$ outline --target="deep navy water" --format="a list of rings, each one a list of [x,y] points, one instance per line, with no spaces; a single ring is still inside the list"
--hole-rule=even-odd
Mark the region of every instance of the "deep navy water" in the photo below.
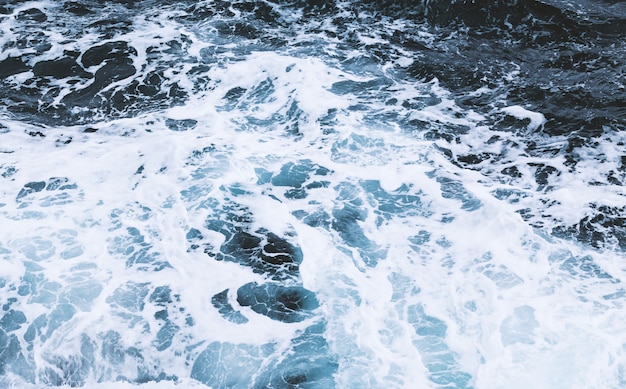
[[[626,386],[626,45],[626,2],[615,0],[230,1],[120,0],[32,1],[0,0],[0,388],[90,387],[105,388],[621,388]]]

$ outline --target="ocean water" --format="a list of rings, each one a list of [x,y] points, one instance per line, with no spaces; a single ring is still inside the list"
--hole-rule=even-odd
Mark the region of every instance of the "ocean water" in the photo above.
[[[270,0],[248,1],[134,0],[0,1],[0,388],[86,387],[95,388],[626,388],[626,2],[615,0],[376,1]]]

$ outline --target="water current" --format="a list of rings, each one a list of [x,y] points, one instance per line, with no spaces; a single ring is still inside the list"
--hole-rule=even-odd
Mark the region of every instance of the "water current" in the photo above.
[[[253,1],[129,0],[1,0],[0,9],[0,388],[88,387],[93,388],[626,388],[626,18],[626,2],[615,0],[425,0],[421,1],[261,0]]]

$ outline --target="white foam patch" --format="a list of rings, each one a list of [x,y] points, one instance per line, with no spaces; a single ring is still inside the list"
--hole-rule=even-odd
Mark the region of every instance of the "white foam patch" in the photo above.
[[[519,119],[526,119],[530,120],[528,127],[529,130],[534,130],[545,123],[546,119],[545,119],[544,115],[538,112],[534,112],[526,109],[518,105],[513,105],[501,109],[503,112]]]

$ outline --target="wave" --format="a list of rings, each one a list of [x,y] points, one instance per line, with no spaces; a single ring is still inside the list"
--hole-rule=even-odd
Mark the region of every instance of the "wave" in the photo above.
[[[621,265],[626,244],[623,185],[626,181],[624,75],[625,2],[613,1],[264,1],[6,1],[0,8],[0,304],[0,387],[127,386],[155,387],[402,388],[624,387],[624,272]]]

